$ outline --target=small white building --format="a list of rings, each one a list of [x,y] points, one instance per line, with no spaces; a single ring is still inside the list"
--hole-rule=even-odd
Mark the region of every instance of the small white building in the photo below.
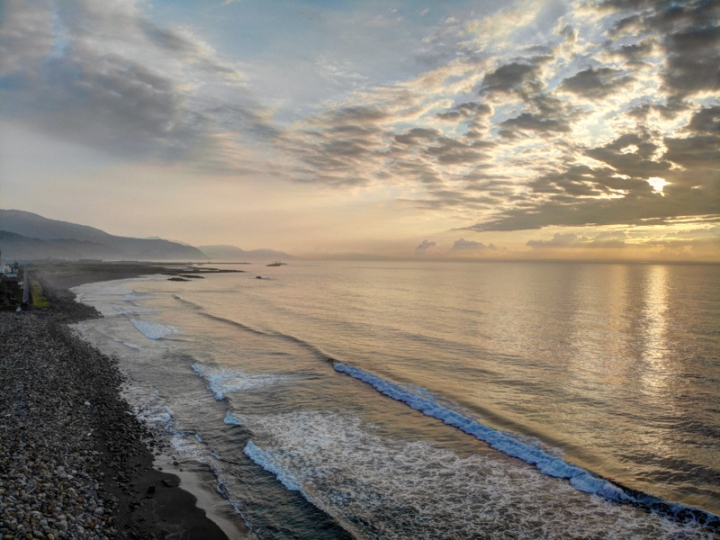
[[[7,263],[3,264],[0,259],[0,276],[8,278],[17,278],[18,270],[18,262]]]

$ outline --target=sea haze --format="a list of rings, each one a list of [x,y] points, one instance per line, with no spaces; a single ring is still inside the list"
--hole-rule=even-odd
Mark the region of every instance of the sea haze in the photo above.
[[[163,277],[84,285],[75,289],[82,301],[99,308],[106,317],[77,324],[77,331],[103,351],[117,357],[131,382],[126,394],[144,418],[166,430],[180,459],[201,461],[214,469],[220,490],[259,538],[337,538],[345,535],[360,538],[705,538],[718,530],[720,509],[720,331],[720,268],[716,265],[674,265],[537,263],[333,262],[298,262],[278,267],[250,266],[250,273],[211,275],[189,282],[172,282]]]

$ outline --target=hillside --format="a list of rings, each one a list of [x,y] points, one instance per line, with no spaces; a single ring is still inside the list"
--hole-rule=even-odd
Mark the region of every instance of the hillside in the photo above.
[[[141,239],[111,235],[97,228],[56,220],[48,219],[33,213],[16,210],[0,210],[0,248],[4,258],[25,259],[50,258],[60,258],[74,260],[85,258],[112,260],[203,260],[208,259],[201,251],[194,247],[161,239]]]

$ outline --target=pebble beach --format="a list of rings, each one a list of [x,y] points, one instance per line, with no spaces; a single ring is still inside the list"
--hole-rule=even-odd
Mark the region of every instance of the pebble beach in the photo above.
[[[162,448],[162,441],[139,420],[121,395],[123,380],[115,361],[89,346],[74,334],[67,324],[98,315],[94,309],[74,303],[66,289],[48,287],[52,309],[0,313],[0,500],[0,539],[86,539],[145,538],[226,539],[226,534],[197,507],[195,497],[179,487],[179,478],[153,467],[154,451]]]

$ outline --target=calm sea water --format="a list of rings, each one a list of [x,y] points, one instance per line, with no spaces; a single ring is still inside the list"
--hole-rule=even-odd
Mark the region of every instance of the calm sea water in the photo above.
[[[145,418],[166,428],[177,456],[206,463],[215,471],[219,488],[259,538],[712,538],[718,531],[720,508],[720,266],[545,263],[299,262],[283,267],[235,266],[248,273],[211,275],[182,284],[163,277],[85,285],[76,289],[82,300],[101,309],[106,318],[80,323],[77,331],[108,354],[116,356],[132,381],[127,395]]]

